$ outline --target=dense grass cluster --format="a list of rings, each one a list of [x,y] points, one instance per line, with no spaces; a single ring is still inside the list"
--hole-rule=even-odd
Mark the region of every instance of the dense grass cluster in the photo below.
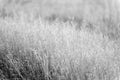
[[[6,0],[7,3],[2,7],[0,5],[0,80],[120,80],[120,27],[119,20],[120,22],[118,6],[114,7],[115,4],[111,2],[106,5],[106,3],[101,3],[109,0],[105,0],[97,1],[98,0],[90,1],[82,1],[87,5],[82,7],[85,15],[80,14],[79,16],[72,16],[65,14],[57,14],[55,9],[55,14],[51,15],[51,11],[49,16],[45,17],[39,15],[39,11],[35,13],[34,11],[30,13],[26,11],[22,10],[22,6],[26,6],[25,4],[32,1],[12,0]],[[13,4],[19,4],[14,10],[10,11],[9,10],[14,8]],[[89,4],[96,4],[97,9],[95,9]],[[44,4],[52,4],[53,0],[49,3],[49,1],[45,0],[47,3]],[[97,7],[97,5],[101,5],[105,10],[101,9],[101,7]],[[8,3],[12,5],[12,7],[8,6]],[[60,5],[56,7],[59,10]],[[66,7],[63,11],[64,12],[66,11]],[[53,8],[57,6],[54,4]],[[66,0],[66,2],[70,2],[68,1]],[[100,8],[100,12],[98,8]]]
[[[75,22],[70,21],[64,22],[57,20],[53,22],[49,23],[48,21],[42,20],[39,16],[39,19],[34,20],[26,18],[25,16],[21,16],[18,20],[18,18],[12,19],[10,18],[0,19],[0,79],[3,80],[118,80],[119,78],[120,71],[119,66],[120,68],[120,64],[119,57],[120,59],[119,48],[119,40],[110,39],[108,35],[104,35],[101,30],[96,27],[99,27],[99,25],[94,25],[92,29],[89,24],[89,26],[86,25],[90,23],[85,23],[78,29]]]

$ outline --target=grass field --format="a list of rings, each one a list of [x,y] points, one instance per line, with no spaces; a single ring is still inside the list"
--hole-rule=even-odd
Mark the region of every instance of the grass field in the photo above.
[[[120,36],[119,11],[119,7],[116,2],[112,0],[108,1],[109,0],[93,0],[95,1],[89,0],[80,0],[80,2],[77,0],[70,2],[68,0],[62,1],[53,0],[49,1],[45,0],[46,1],[40,0],[31,1],[23,0],[4,0],[0,0],[1,4],[0,15],[0,80],[120,80]],[[51,11],[48,10],[50,7]],[[86,6],[82,5],[85,4]],[[96,10],[95,5],[97,8]],[[42,3],[41,4],[36,3]],[[28,11],[31,10],[31,12]],[[61,7],[62,4],[62,9]]]

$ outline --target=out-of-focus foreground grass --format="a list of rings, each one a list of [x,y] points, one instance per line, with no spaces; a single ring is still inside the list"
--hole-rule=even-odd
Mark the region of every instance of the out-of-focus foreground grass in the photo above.
[[[119,80],[120,78],[120,43],[119,34],[120,36],[119,27],[119,16],[115,17],[112,16],[115,16],[111,13],[108,18],[104,18],[104,17],[98,22],[91,21],[90,18],[85,17],[83,18],[78,19],[74,18],[67,18],[62,17],[62,19],[57,16],[59,18],[57,18],[53,21],[47,21],[46,19],[42,19],[39,15],[37,19],[36,19],[35,15],[31,13],[31,15],[29,15],[23,12],[19,13],[19,17],[18,15],[8,14],[2,8],[1,13],[2,17],[0,19],[0,79],[3,80]],[[92,15],[93,14],[87,13],[88,15]]]

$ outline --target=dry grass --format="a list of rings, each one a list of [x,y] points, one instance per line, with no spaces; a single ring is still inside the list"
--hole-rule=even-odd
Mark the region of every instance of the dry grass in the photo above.
[[[15,79],[22,80],[114,80],[118,78],[119,78],[119,72],[120,74],[119,68],[120,64],[119,63],[119,46],[115,40],[111,40],[108,36],[104,35],[103,34],[99,29],[95,28],[94,29],[82,26],[80,30],[76,29],[75,24],[71,24],[71,22],[64,22],[56,21],[51,23],[51,24],[46,21],[45,21],[40,18],[37,20],[29,20],[24,17],[22,15],[20,19],[14,19],[8,18],[4,19],[0,19],[0,70],[0,74],[1,74],[0,78],[4,80],[17,80]]]
[[[85,6],[81,5],[83,9],[83,13],[72,18],[71,15],[62,14],[57,14],[54,8],[57,4],[53,6],[53,13],[54,13],[51,18],[51,13],[47,12],[48,18],[44,19],[40,17],[39,13],[32,11],[29,15],[29,10],[25,12],[19,11],[21,12],[14,12],[22,8],[20,3],[13,12],[5,11],[13,6],[5,8],[0,8],[0,80],[120,80],[120,40],[119,13],[118,6],[113,6],[115,5],[112,1],[107,3],[107,0],[101,1],[85,1]],[[97,7],[98,2],[102,7]],[[67,8],[63,8],[63,12],[65,12]],[[76,15],[80,11],[76,12],[72,16]],[[46,4],[50,4],[48,0]],[[59,9],[60,5],[55,9]],[[70,8],[73,13],[73,8]],[[95,6],[91,6],[92,3]],[[96,5],[97,9],[94,9]],[[52,0],[53,2],[57,0]],[[15,3],[17,2],[13,0]],[[74,7],[77,8],[78,6]],[[100,15],[97,14],[100,13]],[[103,9],[100,8],[105,8]],[[43,13],[44,15],[44,10]]]

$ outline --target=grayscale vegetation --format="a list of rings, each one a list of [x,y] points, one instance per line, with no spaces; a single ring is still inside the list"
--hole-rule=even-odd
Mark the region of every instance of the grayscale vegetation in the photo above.
[[[120,5],[120,0],[0,0],[0,80],[120,80]]]

